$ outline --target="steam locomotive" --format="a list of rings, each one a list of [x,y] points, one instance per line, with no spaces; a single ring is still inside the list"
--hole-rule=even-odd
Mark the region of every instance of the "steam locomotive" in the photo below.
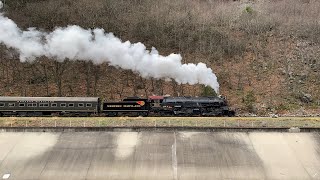
[[[110,117],[119,116],[235,116],[235,111],[229,109],[226,99],[222,97],[175,97],[153,96],[149,96],[149,98],[128,97],[121,101],[109,102],[111,101],[101,101],[99,97],[0,97],[0,116],[112,116]]]

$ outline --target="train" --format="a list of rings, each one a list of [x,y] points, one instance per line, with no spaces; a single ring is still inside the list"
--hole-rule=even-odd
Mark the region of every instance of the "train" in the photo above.
[[[111,117],[122,116],[235,116],[235,111],[229,108],[226,98],[221,96],[217,97],[195,97],[185,96],[181,97],[151,96],[147,98],[132,97],[128,97],[120,101],[103,101],[98,97],[11,97],[5,96],[7,97],[0,97],[0,116],[29,116],[33,117],[38,116],[77,116],[107,116]]]

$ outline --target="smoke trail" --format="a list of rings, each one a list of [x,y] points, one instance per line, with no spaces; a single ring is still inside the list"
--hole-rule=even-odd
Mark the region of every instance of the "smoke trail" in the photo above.
[[[159,55],[158,51],[154,48],[149,52],[142,43],[130,43],[129,41],[123,42],[111,33],[107,33],[102,29],[97,28],[87,30],[75,25],[64,27],[58,27],[52,32],[48,33],[37,30],[34,28],[29,28],[25,31],[21,30],[12,20],[0,14],[0,44],[4,43],[7,47],[16,49],[19,52],[21,61],[33,60],[37,57],[45,56],[49,58],[53,58],[62,61],[66,59],[77,60],[92,61],[97,64],[107,62],[111,65],[137,72],[144,78],[152,77],[155,78],[172,78],[178,83],[194,85],[198,83],[210,86],[218,93],[219,87],[216,76],[212,71],[212,69],[207,67],[205,63],[191,64],[193,63],[181,64],[182,57],[178,54],[171,54],[167,56]]]

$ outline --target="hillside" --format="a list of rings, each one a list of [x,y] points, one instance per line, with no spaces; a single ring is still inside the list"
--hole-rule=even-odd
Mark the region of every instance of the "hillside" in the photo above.
[[[49,32],[58,27],[64,27],[70,25],[78,25],[86,29],[99,27],[113,33],[124,41],[141,42],[146,45],[148,49],[155,47],[163,55],[178,53],[182,55],[184,63],[192,63],[203,62],[213,69],[217,76],[220,84],[220,93],[227,96],[230,104],[241,114],[245,115],[249,113],[264,115],[275,113],[286,115],[320,115],[320,2],[316,0],[236,0],[163,0],[159,1],[143,0],[126,1],[122,0],[80,0],[76,1],[68,0],[12,0],[6,2],[3,10],[6,16],[13,20],[23,29],[34,27]],[[21,96],[99,96],[107,99],[118,100],[128,96],[148,96],[154,94],[187,95],[194,96],[201,95],[205,88],[201,85],[180,85],[172,81],[167,81],[163,79],[145,79],[130,71],[112,67],[105,63],[97,65],[87,61],[58,61],[44,57],[38,58],[31,62],[20,62],[18,53],[0,44],[0,95]]]

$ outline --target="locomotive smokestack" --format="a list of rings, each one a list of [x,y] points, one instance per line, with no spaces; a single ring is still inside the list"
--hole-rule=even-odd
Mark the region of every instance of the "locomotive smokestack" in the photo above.
[[[141,43],[132,43],[128,41],[123,42],[111,33],[107,33],[102,29],[84,29],[76,25],[72,25],[65,27],[58,27],[53,31],[48,33],[40,31],[35,28],[29,28],[25,31],[21,30],[14,21],[0,14],[0,44],[4,44],[9,48],[14,48],[19,52],[21,61],[31,61],[38,57],[44,56],[62,61],[66,59],[77,60],[92,61],[97,64],[107,62],[112,66],[116,66],[125,69],[129,69],[140,74],[144,78],[152,77],[155,78],[170,78],[179,83],[192,85],[199,83],[212,87],[218,94],[219,86],[216,76],[211,69],[207,67],[205,63],[192,64],[194,63],[182,64],[182,58],[180,54],[171,54],[167,56],[161,56],[155,48],[150,51]]]

